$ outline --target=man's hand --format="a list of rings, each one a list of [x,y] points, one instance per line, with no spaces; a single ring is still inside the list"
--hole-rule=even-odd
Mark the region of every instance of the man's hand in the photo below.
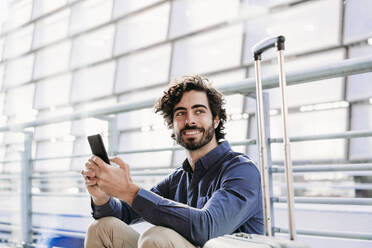
[[[109,201],[110,197],[110,196],[100,189],[98,185],[97,184],[97,179],[95,175],[95,170],[97,166],[93,164],[88,161],[85,165],[85,170],[82,170],[81,173],[83,176],[85,180],[85,184],[88,192],[90,194],[95,205],[100,206],[98,205],[103,205]]]
[[[93,171],[95,177],[95,181],[101,191],[105,192],[109,195],[113,196],[126,202],[131,205],[138,192],[140,188],[135,184],[133,182],[130,176],[129,165],[117,157],[111,159],[109,160],[120,166],[118,167],[110,166],[97,156],[93,156],[88,160],[88,165]]]

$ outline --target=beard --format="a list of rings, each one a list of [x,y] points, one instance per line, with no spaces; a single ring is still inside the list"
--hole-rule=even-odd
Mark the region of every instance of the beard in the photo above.
[[[192,150],[193,151],[199,149],[209,143],[213,138],[215,131],[214,127],[213,126],[213,121],[212,123],[206,130],[203,128],[194,126],[192,127],[187,125],[175,135],[176,137],[176,142],[183,147],[188,150]],[[202,134],[202,136],[199,141],[195,138],[187,138],[185,141],[182,137],[182,133],[186,130],[199,130]]]

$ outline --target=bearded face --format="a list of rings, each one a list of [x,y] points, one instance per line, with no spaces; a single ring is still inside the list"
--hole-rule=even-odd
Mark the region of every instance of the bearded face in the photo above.
[[[213,119],[212,113],[210,109],[206,93],[201,91],[192,90],[184,93],[179,103],[175,105],[173,117],[173,133],[178,144],[191,151],[199,149],[210,143],[212,139],[215,139],[215,129],[219,123],[218,118]]]

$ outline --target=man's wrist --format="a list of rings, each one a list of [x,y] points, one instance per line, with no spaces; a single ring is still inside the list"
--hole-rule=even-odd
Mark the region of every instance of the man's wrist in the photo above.
[[[92,197],[93,202],[95,206],[100,206],[104,205],[110,200],[110,196],[109,195],[105,195],[104,197],[97,198],[93,196]]]
[[[123,200],[131,206],[133,201],[137,195],[140,189],[140,187],[135,184],[130,184],[132,185],[128,188],[130,188],[129,193],[126,194],[123,198],[124,198]]]

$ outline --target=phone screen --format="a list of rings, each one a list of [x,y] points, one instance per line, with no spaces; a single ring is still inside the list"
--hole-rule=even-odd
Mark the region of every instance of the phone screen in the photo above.
[[[92,153],[97,156],[101,158],[102,160],[108,164],[110,164],[110,163],[104,144],[102,138],[100,134],[96,134],[98,135],[92,135],[87,137],[91,148]]]

